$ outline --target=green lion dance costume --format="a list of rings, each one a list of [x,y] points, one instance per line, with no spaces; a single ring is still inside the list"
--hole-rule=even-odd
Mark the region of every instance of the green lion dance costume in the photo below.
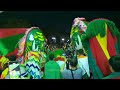
[[[83,49],[83,46],[87,54],[87,46],[86,48],[87,42],[81,42],[81,39],[85,34],[87,28],[88,22],[84,20],[86,19],[84,18],[75,18],[73,22],[73,23],[70,35],[71,41],[71,43],[76,50]]]
[[[18,57],[20,58],[18,58],[19,62],[20,62],[25,65],[26,72],[21,75],[22,76],[26,77],[24,76],[26,76],[31,79],[40,79],[42,76],[40,72],[42,67],[41,63],[42,63],[43,58],[47,57],[46,56],[44,52],[44,47],[46,42],[46,38],[45,37],[40,29],[36,27],[33,27],[28,30],[27,31],[24,37],[20,40],[19,45]]]
[[[84,49],[88,49],[88,58],[90,70],[92,71],[93,77],[95,79],[99,79],[104,77],[110,74],[111,72],[108,61],[112,56],[120,54],[120,33],[118,29],[115,25],[115,23],[109,20],[105,19],[96,19],[92,21],[87,25],[87,26],[86,30],[83,30],[85,33],[86,34],[82,35],[81,40],[83,47],[88,47]],[[87,42],[87,44],[83,44],[86,42]],[[73,32],[72,37],[74,34]],[[78,25],[77,23],[76,27]],[[80,29],[82,30],[82,28]]]
[[[70,36],[71,40],[71,45],[72,43],[73,49],[74,47],[76,51],[77,50],[83,49],[86,55],[87,55],[88,51],[87,43],[88,44],[87,42],[82,42],[81,39],[85,34],[87,28],[88,22],[85,21],[85,18],[75,18],[73,22],[73,23]],[[90,77],[90,73],[88,61],[88,57],[87,56],[81,57],[78,55],[77,54],[78,58],[78,67],[79,67],[83,70],[83,74],[86,75],[86,73],[88,77]]]

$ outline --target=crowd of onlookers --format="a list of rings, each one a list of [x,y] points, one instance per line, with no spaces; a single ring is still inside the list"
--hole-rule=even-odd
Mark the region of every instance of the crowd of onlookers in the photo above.
[[[48,45],[50,46],[47,45],[44,52],[46,53],[47,57],[43,66],[43,68],[41,68],[40,73],[41,71],[43,75],[40,76],[42,76],[41,79],[94,79],[94,77],[92,77],[92,74],[89,68],[88,57],[88,56],[84,54],[84,50],[82,49],[78,50],[74,50],[72,47],[72,46],[66,44],[62,47],[55,46],[53,45]],[[113,56],[115,57],[111,57],[109,61],[110,66],[112,73],[106,77],[102,79],[117,78],[115,77],[119,78],[120,74],[120,56]],[[8,75],[4,75],[7,77],[2,77],[5,76],[1,74],[3,74],[3,71],[4,73],[7,67],[8,69],[8,63],[5,63],[3,67],[2,66],[2,70],[0,70],[1,78],[2,79],[9,79]],[[61,58],[57,60],[56,59],[54,52],[54,51],[58,50],[58,49],[64,52],[61,56],[58,57],[63,57],[61,60]],[[16,61],[17,57],[13,55],[13,56],[6,57],[6,59],[10,60],[8,61]],[[9,72],[6,73],[9,74]]]

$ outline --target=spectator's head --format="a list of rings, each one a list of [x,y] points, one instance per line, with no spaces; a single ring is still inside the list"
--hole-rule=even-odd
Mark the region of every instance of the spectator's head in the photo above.
[[[52,53],[50,54],[49,55],[49,59],[52,60],[54,59],[54,54]]]
[[[77,49],[78,54],[83,55],[84,53],[83,49],[79,49],[78,51]]]
[[[115,72],[120,72],[120,56],[114,56],[109,59],[109,63],[112,68]]]
[[[71,68],[72,67],[76,67],[78,63],[77,57],[75,55],[73,58],[69,60]]]
[[[69,50],[68,51],[67,49],[66,54],[68,58],[72,58],[73,55],[71,54],[74,53]]]
[[[18,58],[14,55],[10,56],[7,58],[11,61],[16,61],[16,58]]]

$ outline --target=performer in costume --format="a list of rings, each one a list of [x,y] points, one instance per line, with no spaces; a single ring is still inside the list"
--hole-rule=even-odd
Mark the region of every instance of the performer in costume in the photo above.
[[[86,33],[81,39],[82,42],[86,42],[87,40],[88,44],[88,58],[90,69],[92,72],[94,79],[100,79],[110,74],[111,74],[111,72],[108,61],[110,58],[110,57],[114,56],[118,54],[120,54],[120,45],[119,41],[120,31],[119,33],[117,26],[116,28],[115,23],[109,20],[100,18],[101,19],[96,19],[90,22],[87,27],[86,32]]]
[[[18,51],[19,60],[21,60],[21,63],[25,64],[26,68],[26,73],[24,73],[24,76],[28,75],[30,77],[28,78],[35,79],[40,79],[42,76],[40,72],[41,72],[40,61],[41,63],[40,59],[41,53],[42,52],[44,51],[44,47],[46,42],[46,39],[41,30],[37,27],[33,27],[29,29],[28,29],[24,37],[20,40],[19,45],[19,53]]]
[[[0,52],[0,56],[7,56],[16,55],[17,57],[16,53],[17,55],[18,49],[17,44],[20,39],[24,36],[25,32],[27,29],[28,28],[1,28],[0,31],[0,48],[1,46]]]
[[[80,17],[74,19],[71,31],[71,33],[70,37],[72,42],[71,43],[73,47],[74,47],[77,52],[78,52],[82,50],[85,50],[83,52],[78,54],[79,53],[77,53],[78,63],[78,67],[79,67],[83,70],[84,74],[83,76],[85,76],[86,78],[86,76],[90,77],[90,73],[88,61],[87,52],[88,54],[88,49],[87,42],[82,42],[81,39],[85,34],[87,28],[88,22],[85,21],[85,18],[78,18]],[[85,52],[86,56],[83,55]]]
[[[70,37],[72,46],[77,50],[82,49],[85,49],[85,53],[87,54],[87,42],[81,42],[81,39],[85,34],[87,28],[88,22],[84,19],[86,18],[81,18],[77,17],[79,18],[75,18],[73,22],[73,24],[71,30]],[[83,48],[83,47],[84,47],[85,48]]]

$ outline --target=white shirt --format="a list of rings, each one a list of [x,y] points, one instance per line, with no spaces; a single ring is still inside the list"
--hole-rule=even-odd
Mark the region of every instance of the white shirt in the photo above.
[[[87,71],[87,73],[90,78],[90,73],[88,61],[88,57],[84,57],[82,58],[78,58],[78,66],[83,70],[83,74],[85,74]]]

